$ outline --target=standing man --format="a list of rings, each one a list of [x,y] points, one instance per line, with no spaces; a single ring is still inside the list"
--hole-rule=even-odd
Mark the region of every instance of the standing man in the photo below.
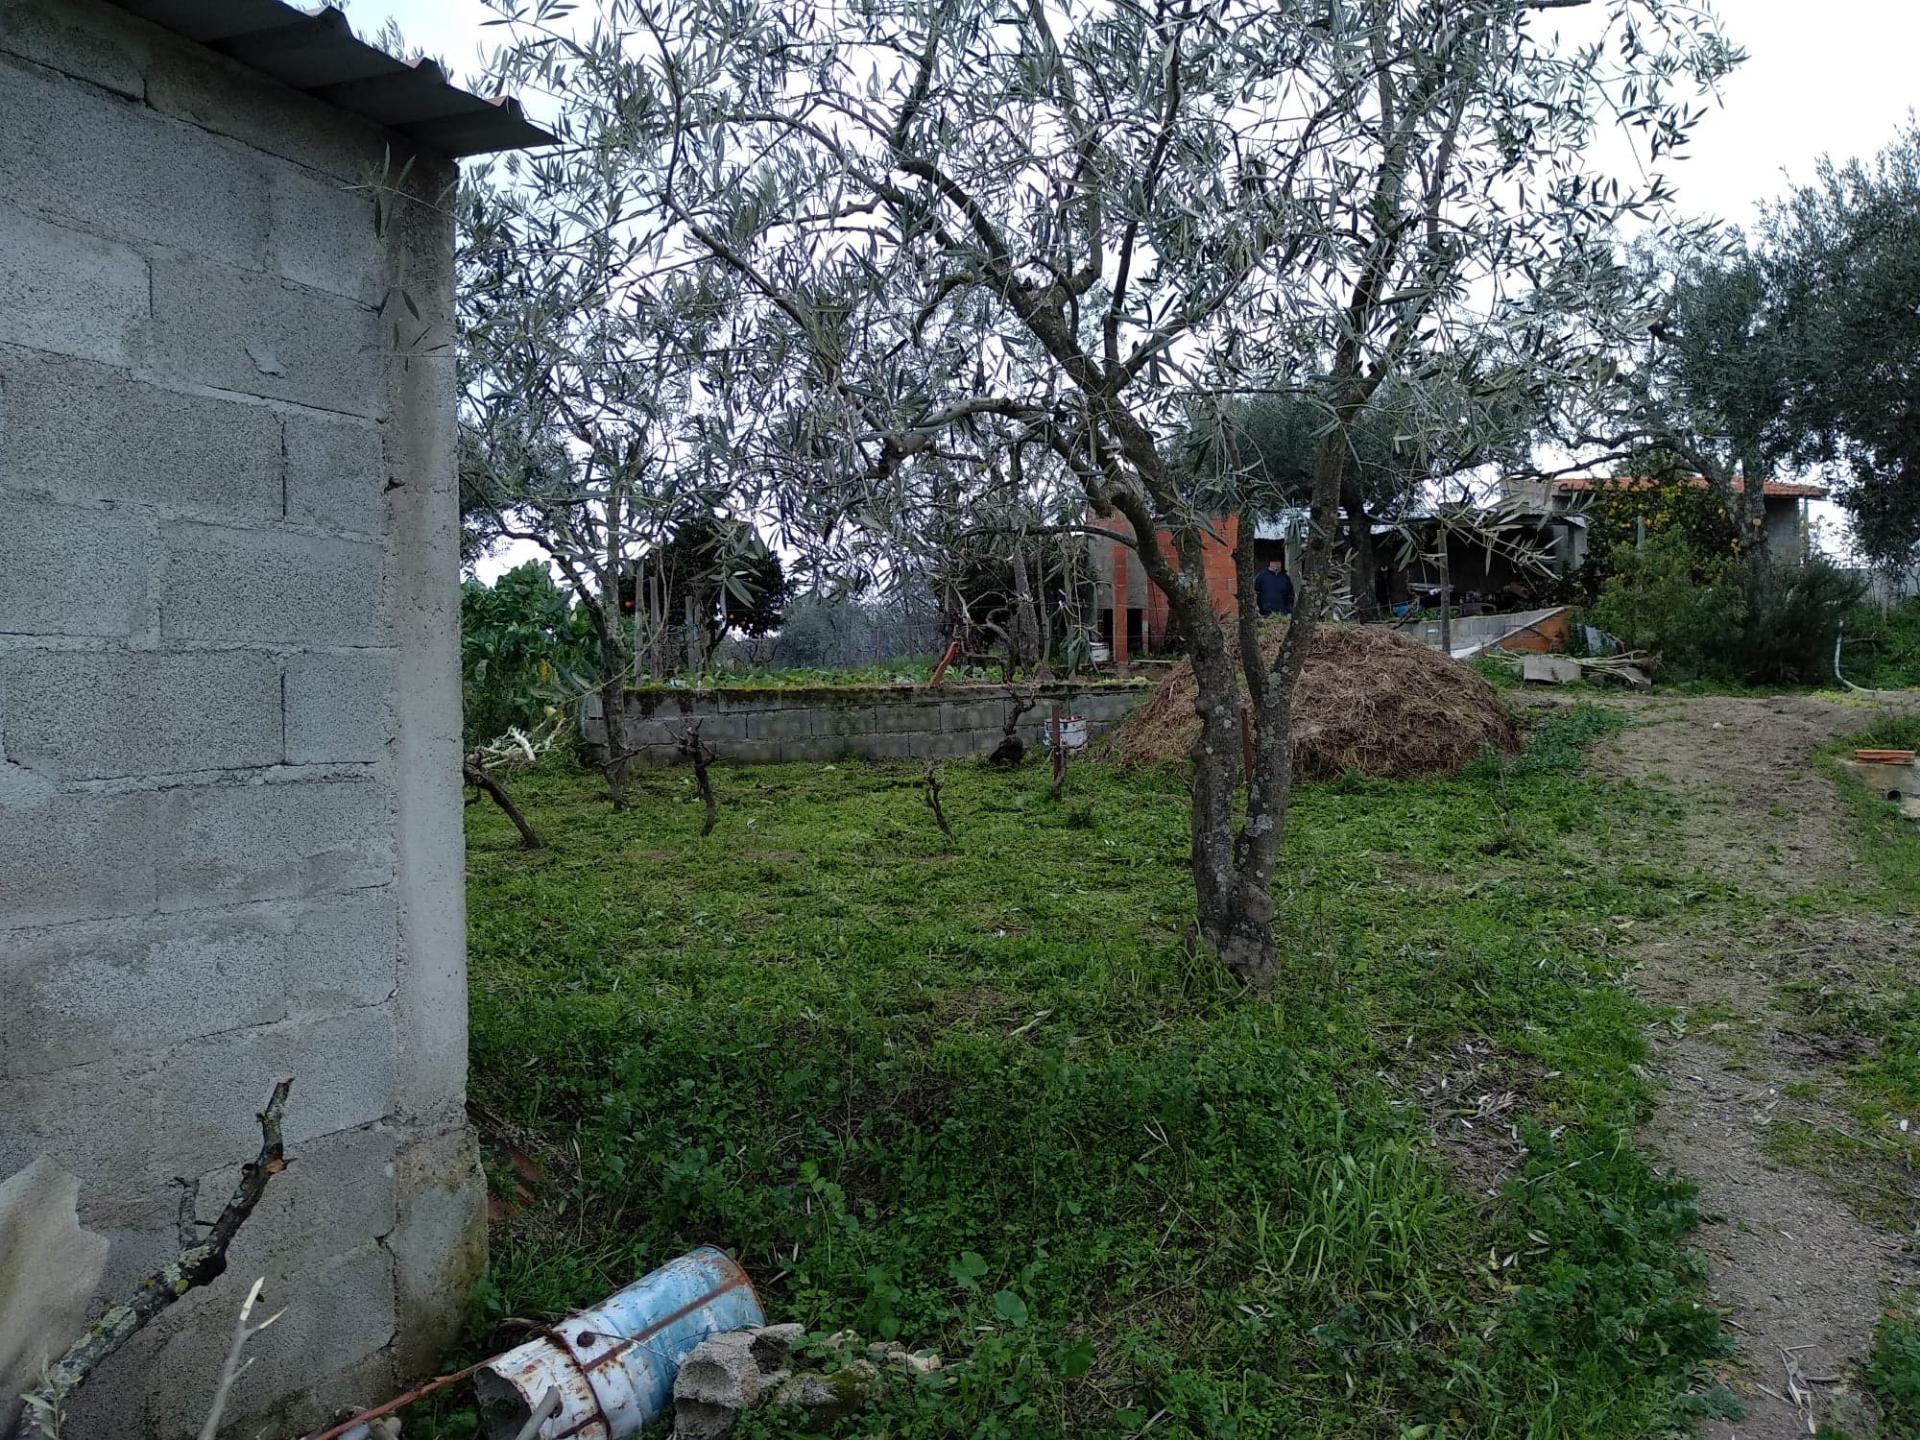
[[[1267,567],[1255,576],[1254,585],[1259,614],[1263,617],[1276,615],[1290,616],[1295,606],[1295,585],[1286,569],[1284,557],[1275,557],[1269,561]]]

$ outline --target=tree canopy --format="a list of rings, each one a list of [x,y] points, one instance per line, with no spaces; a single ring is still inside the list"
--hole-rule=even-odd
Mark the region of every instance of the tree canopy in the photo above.
[[[1825,463],[1854,522],[1856,544],[1874,563],[1902,568],[1920,559],[1920,300],[1920,126],[1910,121],[1893,144],[1871,162],[1822,163],[1814,184],[1796,187],[1782,203],[1769,209],[1760,232],[1780,342],[1793,353],[1782,399],[1799,458]]]

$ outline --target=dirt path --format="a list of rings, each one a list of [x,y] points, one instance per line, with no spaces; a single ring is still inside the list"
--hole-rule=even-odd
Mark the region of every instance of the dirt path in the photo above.
[[[1676,1013],[1652,1039],[1668,1097],[1644,1135],[1649,1145],[1698,1183],[1705,1222],[1699,1240],[1713,1267],[1712,1288],[1740,1346],[1725,1381],[1747,1405],[1744,1420],[1704,1422],[1700,1433],[1712,1440],[1785,1440],[1830,1425],[1860,1440],[1878,1433],[1872,1406],[1859,1381],[1883,1295],[1892,1284],[1916,1278],[1914,1257],[1898,1238],[1861,1220],[1822,1180],[1767,1154],[1769,1130],[1787,1114],[1817,1123],[1840,1123],[1821,1111],[1823,1054],[1796,1030],[1777,986],[1813,975],[1840,984],[1860,953],[1911,956],[1920,942],[1912,922],[1891,917],[1811,920],[1784,906],[1790,896],[1845,877],[1858,860],[1845,836],[1843,798],[1809,758],[1818,745],[1866,724],[1863,710],[1805,698],[1646,700],[1634,703],[1636,724],[1596,757],[1601,771],[1687,795],[1683,839],[1692,862],[1758,901],[1767,918],[1692,925],[1642,945],[1633,982],[1643,997]]]

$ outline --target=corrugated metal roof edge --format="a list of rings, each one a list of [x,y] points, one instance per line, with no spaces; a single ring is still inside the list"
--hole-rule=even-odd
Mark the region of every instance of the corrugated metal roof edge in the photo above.
[[[336,107],[362,116],[453,158],[556,143],[556,137],[527,119],[517,100],[504,96],[486,99],[454,86],[439,65],[430,60],[404,61],[356,37],[343,10],[330,3],[304,10],[283,0],[111,0],[121,8]]]

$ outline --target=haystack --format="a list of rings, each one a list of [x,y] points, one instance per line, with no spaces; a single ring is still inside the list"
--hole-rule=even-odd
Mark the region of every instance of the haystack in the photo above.
[[[1322,624],[1316,631],[1294,700],[1294,776],[1301,781],[1334,779],[1350,772],[1369,778],[1420,779],[1456,775],[1486,747],[1510,755],[1522,747],[1519,733],[1491,685],[1471,669],[1387,627]],[[1181,662],[1148,700],[1109,737],[1106,755],[1126,765],[1187,760],[1200,727],[1196,707],[1197,687],[1190,663]],[[1271,665],[1286,630],[1284,621],[1262,626],[1262,649]]]

